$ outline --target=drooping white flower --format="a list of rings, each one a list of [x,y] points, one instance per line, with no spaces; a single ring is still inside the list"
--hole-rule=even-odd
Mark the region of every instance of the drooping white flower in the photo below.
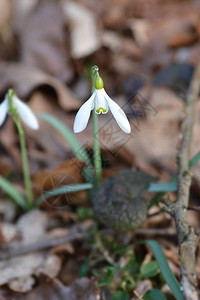
[[[80,108],[76,115],[73,129],[75,133],[78,133],[82,131],[86,128],[90,116],[91,110],[95,109],[95,114],[101,114],[99,113],[105,114],[110,110],[119,126],[124,132],[129,134],[131,132],[131,128],[128,120],[124,112],[117,103],[114,102],[107,94],[103,87],[103,81],[100,76],[98,76],[95,81],[95,89],[91,96]]]
[[[22,120],[23,120],[23,122],[31,128],[35,130],[36,130],[39,128],[39,124],[37,119],[29,107],[24,103],[14,94],[12,97],[12,106],[17,109],[17,112]],[[7,93],[4,100],[0,105],[0,126],[2,125],[5,120],[7,115],[9,112],[9,104],[8,95]]]

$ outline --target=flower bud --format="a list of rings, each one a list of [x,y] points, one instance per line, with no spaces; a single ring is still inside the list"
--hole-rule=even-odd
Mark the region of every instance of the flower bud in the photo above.
[[[97,90],[101,90],[103,87],[103,81],[101,77],[99,76],[97,76],[95,80],[95,84],[94,82],[95,87]]]

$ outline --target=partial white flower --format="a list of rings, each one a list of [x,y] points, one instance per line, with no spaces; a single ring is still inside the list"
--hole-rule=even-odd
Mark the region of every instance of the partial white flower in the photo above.
[[[14,108],[16,108],[18,113],[20,117],[23,121],[27,125],[31,128],[35,130],[36,130],[39,128],[39,124],[37,119],[29,107],[24,103],[15,95],[13,95],[12,98],[12,103]],[[4,100],[0,105],[0,126],[2,125],[5,120],[9,110],[8,94],[7,93]]]
[[[106,114],[110,108],[110,110],[119,126],[124,132],[129,134],[131,132],[131,128],[128,120],[124,112],[117,103],[114,102],[107,94],[103,87],[103,83],[102,79],[98,76],[98,81],[95,89],[93,93],[89,99],[82,105],[76,115],[73,129],[75,133],[78,133],[82,131],[86,128],[90,116],[91,110],[95,109],[95,113],[100,114],[100,113],[105,114]]]

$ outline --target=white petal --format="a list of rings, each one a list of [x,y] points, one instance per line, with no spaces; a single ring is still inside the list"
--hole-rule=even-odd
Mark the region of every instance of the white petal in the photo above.
[[[104,92],[103,90],[106,99],[108,103],[108,105],[115,119],[119,126],[124,132],[129,134],[131,131],[130,123],[129,122],[124,112],[117,103],[114,102],[107,94],[104,89]]]
[[[2,125],[6,118],[6,116],[8,112],[8,101],[7,94],[4,100],[0,105],[0,126]]]
[[[74,123],[73,129],[75,133],[78,133],[84,130],[86,127],[87,126],[91,111],[94,107],[94,99],[96,95],[96,89],[91,96],[80,108],[76,115]]]
[[[13,104],[17,109],[17,111],[23,121],[27,125],[31,128],[35,130],[37,130],[39,128],[39,124],[37,119],[29,107],[24,103],[16,96],[14,94],[13,99]]]
[[[108,111],[108,105],[106,99],[105,100],[105,95],[103,91],[105,89],[99,89],[101,90],[96,90],[95,105],[95,112],[98,114],[103,113],[101,114],[106,114]]]

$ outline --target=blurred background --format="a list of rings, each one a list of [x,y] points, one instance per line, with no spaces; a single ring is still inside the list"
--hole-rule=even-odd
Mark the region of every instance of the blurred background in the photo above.
[[[116,152],[121,158],[121,163],[132,167],[138,167],[169,178],[176,169],[176,156],[180,123],[183,117],[182,110],[185,95],[195,66],[199,58],[200,16],[200,1],[162,1],[156,0],[92,1],[14,0],[0,0],[0,93],[2,101],[8,88],[12,87],[20,98],[27,102],[35,112],[45,112],[57,116],[72,129],[75,113],[82,103],[88,99],[91,87],[89,70],[92,65],[97,64],[100,69],[100,74],[103,78],[106,91],[110,96],[122,106],[132,123],[132,134],[128,137],[122,132],[115,133],[119,128],[113,123],[113,132],[107,132],[112,122],[109,114],[100,118],[100,136],[101,147],[112,156],[104,158],[109,161],[116,158]],[[36,174],[40,167],[55,167],[57,163],[71,155],[69,147],[62,140],[44,121],[40,120],[41,125],[39,134],[27,131],[32,174]],[[8,172],[14,168],[20,168],[18,146],[13,129],[12,121],[8,120],[1,131],[1,150],[0,167],[1,173]],[[77,136],[83,144],[90,148],[92,139],[91,122],[86,130]],[[192,151],[194,155],[199,144],[198,123],[198,116],[195,124]],[[196,183],[198,189],[200,193],[200,186]],[[198,171],[194,174],[199,178]]]
[[[131,123],[132,131],[129,136],[119,130],[110,113],[99,117],[99,138],[102,154],[104,178],[115,174],[118,170],[130,168],[134,170],[138,169],[159,177],[159,181],[168,181],[176,172],[176,157],[180,139],[180,125],[183,118],[184,102],[194,70],[200,58],[200,1],[186,0],[100,0],[80,0],[74,1],[60,0],[0,0],[0,102],[2,102],[8,89],[13,88],[20,99],[26,102],[36,114],[42,112],[54,115],[72,129],[75,115],[81,104],[89,98],[91,90],[90,67],[98,64],[106,92],[123,108]],[[39,195],[44,189],[52,188],[51,183],[45,178],[52,177],[52,172],[67,174],[61,184],[84,182],[80,172],[83,165],[70,162],[74,155],[65,140],[46,122],[39,118],[40,130],[34,132],[25,126],[31,173],[35,195]],[[22,191],[22,171],[18,139],[12,120],[9,117],[0,130],[0,174],[13,180],[18,189]],[[200,149],[199,127],[200,123],[200,101],[197,101],[191,153],[192,158]],[[198,205],[200,193],[200,163],[193,168],[193,177],[191,193],[191,204]],[[92,154],[92,120],[89,124],[77,137],[87,150]],[[150,220],[146,227],[175,227],[168,216]],[[80,192],[74,201],[79,205],[88,205],[88,193]],[[189,222],[199,229],[199,213],[189,211]],[[178,276],[178,262],[173,262],[174,245],[170,244],[171,262],[174,273]],[[9,208],[0,204],[1,215],[5,215]],[[76,275],[64,283],[71,283]],[[68,215],[66,222],[73,219]],[[198,280],[200,280],[200,270],[198,270]]]

